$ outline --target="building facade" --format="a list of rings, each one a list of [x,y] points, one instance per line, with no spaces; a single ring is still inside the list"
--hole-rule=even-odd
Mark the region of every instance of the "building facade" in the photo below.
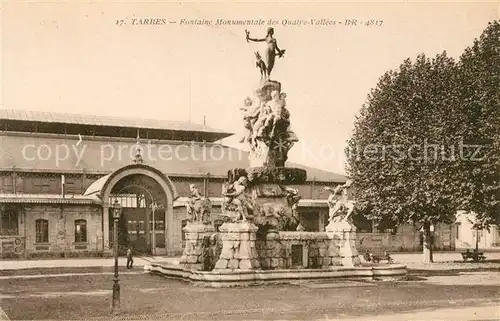
[[[64,114],[0,110],[0,257],[54,257],[110,255],[113,242],[113,220],[110,207],[117,200],[123,208],[119,228],[119,244],[123,246],[132,245],[136,253],[173,256],[182,254],[184,239],[182,228],[187,224],[186,205],[190,184],[197,185],[201,193],[212,200],[212,223],[216,229],[221,225],[222,184],[226,183],[228,169],[248,167],[247,153],[217,142],[232,134],[193,124]],[[327,192],[323,188],[345,183],[345,176],[291,163],[286,166],[304,168],[307,172],[307,181],[303,185],[291,186],[298,189],[302,199],[299,204],[299,214],[302,224],[307,231],[323,231],[328,222]],[[414,226],[402,226],[393,231],[379,231],[374,224],[358,221],[355,215],[354,220],[358,227],[357,246],[360,251],[417,251],[422,249],[422,233]],[[490,231],[474,231],[465,215],[459,216],[455,225],[440,224],[434,227],[434,249],[439,250],[473,247],[479,234],[479,247],[499,246],[500,233],[495,225]]]
[[[123,209],[119,227],[119,244],[123,246],[131,244],[137,252],[160,255],[180,255],[184,238],[182,227],[187,223],[185,206],[190,184],[196,184],[203,195],[211,199],[213,204],[212,217],[215,228],[221,225],[220,211],[222,184],[226,181],[228,169],[248,167],[247,153],[216,142],[232,134],[193,124],[62,114],[0,110],[0,252],[2,257],[78,256],[110,255],[113,242],[113,221],[110,208],[115,201],[119,201]],[[300,218],[307,231],[323,230],[329,213],[326,201],[328,195],[322,187],[345,183],[345,178],[341,175],[295,164],[286,166],[305,168],[308,174],[307,183],[295,187],[303,198],[299,205]]]
[[[500,228],[496,225],[489,226],[489,229],[481,229],[477,230],[473,228],[474,216],[473,214],[461,211],[457,214],[457,218],[454,226],[456,241],[456,245],[458,249],[469,249],[477,247],[483,249],[500,248]]]

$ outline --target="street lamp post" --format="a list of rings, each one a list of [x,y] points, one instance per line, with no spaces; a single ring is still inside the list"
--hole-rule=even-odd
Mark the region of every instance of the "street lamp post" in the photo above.
[[[152,233],[152,254],[155,255],[156,255],[156,223],[155,212],[158,210],[162,210],[164,209],[162,205],[158,205],[157,203],[153,201],[151,204],[152,214],[152,223],[153,221],[152,228],[153,232]]]
[[[122,208],[117,199],[112,206],[114,222],[114,235],[113,239],[114,243],[114,277],[113,281],[112,302],[112,311],[113,313],[117,312],[120,307],[120,290],[118,270],[118,225],[119,219],[121,215]]]
[[[152,230],[152,254],[155,255],[156,255],[156,235],[155,216],[155,212],[157,208],[157,205],[154,201],[151,205],[152,209]]]

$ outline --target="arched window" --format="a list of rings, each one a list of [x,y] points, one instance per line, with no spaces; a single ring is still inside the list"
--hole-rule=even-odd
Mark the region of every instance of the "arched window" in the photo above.
[[[36,225],[36,243],[48,243],[49,241],[49,237],[48,220],[42,219],[38,219],[35,221]]]
[[[87,224],[86,220],[81,219],[79,220],[75,220],[75,243],[79,243],[77,242],[83,243],[87,242]]]
[[[2,204],[0,204],[0,235],[19,235],[19,226],[18,222],[19,216],[19,212],[17,208],[13,207],[5,206]]]

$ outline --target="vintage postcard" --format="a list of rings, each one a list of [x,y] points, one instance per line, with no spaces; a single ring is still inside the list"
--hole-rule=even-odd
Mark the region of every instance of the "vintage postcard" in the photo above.
[[[315,2],[31,1],[2,0],[0,9],[0,320],[453,320],[500,320],[500,2],[415,2],[409,1]]]

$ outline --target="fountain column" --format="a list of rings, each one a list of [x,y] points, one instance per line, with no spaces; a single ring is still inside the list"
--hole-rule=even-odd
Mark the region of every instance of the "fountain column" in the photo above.
[[[207,247],[206,241],[215,231],[214,227],[210,225],[193,223],[189,223],[182,229],[185,233],[185,244],[183,253],[180,259],[180,265],[187,269],[197,271],[206,270],[205,266],[206,266],[205,260],[208,258],[204,255]]]
[[[196,271],[201,270],[209,271],[213,268],[210,255],[208,255],[210,244],[210,237],[214,234],[215,229],[211,224],[211,201],[207,198],[203,197],[199,194],[198,189],[194,184],[190,184],[190,189],[191,195],[186,206],[188,221],[187,225],[183,229],[185,236],[185,244],[183,253],[180,259],[180,265],[187,269]]]
[[[338,249],[338,254],[340,261],[341,266],[350,267],[360,266],[361,264],[358,253],[356,247],[356,228],[351,222],[343,220],[345,221],[333,222],[332,220],[326,227],[326,231],[328,234],[330,239],[331,247]],[[335,265],[336,258],[332,257],[333,265]]]
[[[214,270],[252,270],[260,268],[257,251],[255,246],[257,226],[249,222],[240,222],[238,223],[225,223],[221,225],[219,229],[222,242],[222,250],[219,258],[215,266]]]

